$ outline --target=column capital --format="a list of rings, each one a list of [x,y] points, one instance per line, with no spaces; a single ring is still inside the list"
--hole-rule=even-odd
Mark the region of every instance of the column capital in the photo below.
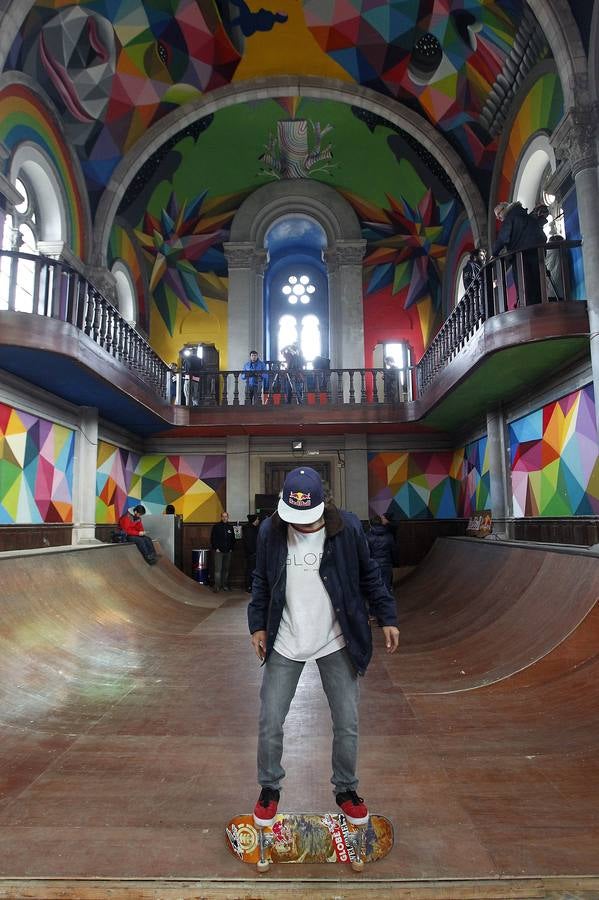
[[[361,266],[366,250],[367,241],[363,240],[356,241],[338,241],[332,246],[323,251],[323,260],[330,271],[336,271],[343,266]]]
[[[599,103],[593,103],[570,109],[563,118],[554,131],[551,140],[557,159],[571,171],[574,177],[586,169],[596,168],[598,156],[597,151],[599,108]]]
[[[267,264],[268,258],[267,250],[256,248],[255,244],[250,242],[226,242],[223,246],[229,269],[251,269],[257,274],[263,274]]]

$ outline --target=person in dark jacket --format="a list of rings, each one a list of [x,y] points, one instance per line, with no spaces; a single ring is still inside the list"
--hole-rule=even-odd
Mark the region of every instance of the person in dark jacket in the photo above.
[[[151,565],[155,565],[158,559],[152,539],[145,532],[141,517],[147,512],[145,508],[142,504],[138,504],[130,509],[119,519],[119,526],[126,536],[126,541],[135,543],[145,560]]]
[[[256,562],[256,555],[258,532],[260,521],[258,514],[252,513],[247,516],[247,524],[242,527],[242,539],[245,553],[246,565],[246,570],[245,574],[246,582],[246,592],[251,593],[252,577]]]
[[[331,501],[325,505],[323,484],[317,472],[307,466],[294,469],[286,478],[276,513],[261,524],[248,618],[253,648],[264,664],[258,743],[258,780],[262,789],[254,810],[254,822],[259,828],[271,824],[276,814],[280,795],[280,784],[285,774],[281,765],[284,722],[306,661],[316,660],[333,719],[332,781],[337,802],[349,821],[358,825],[368,821],[368,808],[358,795],[357,762],[359,677],[364,674],[373,652],[367,602],[383,631],[387,652],[396,652],[399,642],[395,601],[382,579],[379,566],[371,557],[361,523],[353,513],[337,509]]]
[[[370,518],[370,529],[367,535],[367,539],[372,557],[379,565],[384,582],[390,590],[392,589],[393,575],[393,567],[396,555],[393,531],[383,520],[381,516],[377,515]]]
[[[539,252],[536,248],[546,242],[546,237],[537,218],[533,216],[517,201],[513,203],[500,203],[495,208],[495,214],[501,225],[492,249],[492,256],[496,256],[504,249],[508,255],[522,250],[522,264],[524,275],[525,296],[521,296],[521,292],[518,284],[517,261],[513,256],[511,263],[514,281],[518,295],[518,305],[533,305],[541,302],[540,272]]]
[[[230,591],[229,577],[231,557],[235,541],[235,534],[233,526],[229,522],[228,512],[222,511],[220,521],[214,525],[211,532],[211,546],[214,552],[214,580],[213,591],[218,592],[221,587],[226,591]]]

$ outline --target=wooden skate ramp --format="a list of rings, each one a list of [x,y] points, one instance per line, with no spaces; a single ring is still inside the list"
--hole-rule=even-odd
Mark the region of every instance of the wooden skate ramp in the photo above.
[[[542,659],[570,635],[588,615],[599,597],[599,558],[584,552],[565,553],[545,548],[459,538],[446,538],[437,541],[424,562],[400,587],[402,627],[401,655],[389,662],[389,672],[393,681],[408,694],[466,691],[488,685],[509,677]]]
[[[150,647],[165,638],[188,634],[221,603],[211,592],[182,575],[165,559],[150,568],[134,544],[34,553],[0,554],[0,582],[2,586],[2,625],[0,631],[0,721],[4,724],[34,724],[37,731],[81,732],[103,713],[106,703],[114,703],[152,668]]]

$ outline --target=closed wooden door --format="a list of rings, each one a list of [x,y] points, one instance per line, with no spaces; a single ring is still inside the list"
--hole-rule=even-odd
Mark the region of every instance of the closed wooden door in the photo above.
[[[265,494],[278,496],[282,489],[285,478],[288,473],[302,464],[296,460],[289,461],[265,462]],[[311,461],[308,463],[304,463],[315,470],[320,476],[325,486],[330,487],[330,463],[324,462]]]

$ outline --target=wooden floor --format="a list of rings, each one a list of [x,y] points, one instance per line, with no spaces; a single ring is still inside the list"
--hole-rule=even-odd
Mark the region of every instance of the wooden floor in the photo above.
[[[390,855],[357,875],[346,866],[281,866],[262,877],[240,863],[226,849],[222,826],[232,815],[251,810],[256,799],[255,760],[260,669],[248,643],[245,594],[215,594],[183,577],[165,561],[150,569],[131,544],[16,556],[0,554],[0,898],[104,898],[408,897],[426,899],[599,897],[599,557],[445,538],[400,586],[402,642],[400,655],[387,658],[375,633],[376,655],[362,683],[360,789],[371,808],[394,821],[396,844]],[[330,717],[313,663],[307,665],[287,722],[285,764],[288,773],[280,805],[294,811],[334,809],[330,779]]]

